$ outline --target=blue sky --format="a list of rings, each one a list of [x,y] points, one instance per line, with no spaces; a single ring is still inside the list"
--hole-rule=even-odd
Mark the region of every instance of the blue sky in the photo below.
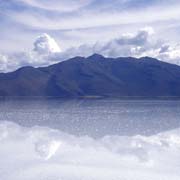
[[[47,33],[56,40],[56,41],[64,53],[70,48],[78,48],[80,46],[94,47],[94,44],[99,43],[103,43],[107,44],[115,39],[121,39],[129,33],[131,37],[136,35],[144,28],[148,27],[152,28],[155,33],[151,38],[156,39],[156,43],[152,47],[157,46],[158,42],[164,42],[158,45],[169,46],[178,46],[180,39],[179,33],[180,29],[180,1],[176,0],[0,0],[0,37],[1,41],[0,48],[0,53],[14,53],[28,51],[33,49],[33,44],[37,37],[43,33]],[[139,48],[135,43],[133,48]],[[177,53],[177,47],[176,49],[176,55]],[[122,55],[126,55],[123,52]]]

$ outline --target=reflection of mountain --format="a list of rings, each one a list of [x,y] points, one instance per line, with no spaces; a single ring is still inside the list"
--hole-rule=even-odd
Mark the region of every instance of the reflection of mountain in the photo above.
[[[0,96],[58,96],[62,97],[95,96],[172,96],[180,96],[180,68],[179,66],[166,63],[147,57],[137,59],[129,57],[127,58],[119,58],[115,59],[107,58],[96,54],[87,58],[78,57],[47,67],[40,68],[24,67],[12,73],[0,73]]]

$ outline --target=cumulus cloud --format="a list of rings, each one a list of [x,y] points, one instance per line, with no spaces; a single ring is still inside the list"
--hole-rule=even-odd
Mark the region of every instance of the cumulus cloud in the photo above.
[[[175,180],[179,180],[180,175],[179,170],[180,138],[179,129],[148,137],[142,136],[127,137],[115,136],[106,136],[99,139],[94,139],[88,136],[86,137],[78,137],[55,130],[47,128],[39,127],[25,128],[9,122],[0,122],[0,170],[0,179],[7,180],[60,180],[67,180],[71,179],[76,180],[80,180],[84,179],[91,180],[112,180],[116,179],[123,180],[125,179],[132,180],[136,179],[141,180],[151,179],[152,180],[166,180],[170,179]]]
[[[153,46],[152,43],[152,35],[154,34],[154,30],[150,27],[146,27],[146,28],[141,29],[136,33],[132,33],[124,34],[120,37],[112,40],[104,44],[97,45],[95,46],[95,50],[97,49],[98,52],[108,57],[128,56],[137,56],[138,53],[142,53],[141,51],[146,51],[149,46]],[[144,50],[143,49],[144,47]]]
[[[40,54],[45,54],[56,53],[61,52],[61,49],[60,48],[54,39],[49,36],[48,34],[44,33],[44,34],[40,36],[35,40],[34,45],[34,51]]]
[[[57,43],[52,37],[45,33],[35,39],[33,49],[28,52],[21,52],[5,54],[0,54],[0,63],[1,67],[0,71],[3,72],[7,72],[15,70],[23,66],[33,66],[35,67],[46,66],[54,63],[57,62],[56,58],[56,54],[61,55],[61,49]]]
[[[179,44],[172,46],[171,46],[168,44],[163,44],[159,50],[159,54],[158,55],[159,59],[163,59],[164,61],[171,62],[175,64],[176,64],[180,65],[180,46]]]

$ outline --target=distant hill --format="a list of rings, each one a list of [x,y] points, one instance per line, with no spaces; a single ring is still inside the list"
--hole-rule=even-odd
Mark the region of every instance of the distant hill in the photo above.
[[[113,58],[106,58],[97,54],[95,54],[87,58],[76,57],[63,62],[46,67],[41,68],[25,67],[21,68],[16,71],[9,73],[0,73],[0,96],[43,96],[74,97],[89,96],[87,97],[102,96],[112,97],[133,96],[153,97],[160,96],[180,96],[180,67],[176,65],[166,63],[149,57],[145,57],[138,59],[130,57],[111,59]]]

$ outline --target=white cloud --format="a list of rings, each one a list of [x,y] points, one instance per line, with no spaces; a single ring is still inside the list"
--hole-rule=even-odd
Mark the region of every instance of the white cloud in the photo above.
[[[52,1],[46,0],[22,0],[20,1],[28,4],[28,5],[43,9],[48,10],[58,11],[65,12],[70,12],[76,10],[85,6],[89,4],[92,0],[60,0],[62,1],[56,0],[50,0]]]
[[[163,7],[160,6],[156,7],[152,7],[146,8],[146,12],[143,8],[138,11],[133,10],[127,11],[120,11],[116,10],[112,11],[101,11],[90,9],[92,10],[84,9],[78,10],[74,12],[68,13],[62,13],[60,8],[60,12],[54,12],[48,13],[49,15],[45,13],[34,11],[24,11],[20,12],[14,11],[9,14],[4,12],[5,15],[10,17],[13,20],[26,26],[27,26],[39,29],[57,30],[78,29],[94,28],[106,26],[131,24],[146,23],[152,23],[162,21],[179,20],[180,14],[178,5],[171,5]]]
[[[34,46],[32,50],[28,52],[21,52],[5,54],[0,54],[0,61],[1,67],[0,71],[3,72],[7,72],[15,70],[23,66],[32,66],[37,67],[42,66],[46,66],[54,63],[58,61],[55,60],[56,54],[61,54],[61,49],[55,40],[47,34],[43,34],[40,36],[38,36],[34,43]]]
[[[130,0],[126,1],[114,0],[110,3],[108,1],[90,0],[51,0],[53,1],[45,0],[13,0],[9,1],[2,1],[0,4],[0,23],[1,29],[0,34],[0,38],[3,45],[0,45],[0,51],[9,52],[20,51],[20,44],[23,50],[29,48],[32,41],[32,37],[34,37],[45,32],[54,36],[58,42],[61,42],[61,47],[65,48],[73,46],[77,46],[91,42],[95,43],[96,41],[109,40],[114,38],[122,33],[135,30],[144,26],[150,26],[155,27],[158,32],[157,36],[167,38],[176,42],[180,40],[178,31],[179,27],[179,1],[175,0],[153,0],[149,1],[143,0]]]
[[[171,46],[167,44],[165,44],[159,49],[159,53],[158,55],[159,59],[162,59],[167,62],[172,62],[172,63],[180,65],[180,45],[177,45]]]
[[[45,54],[56,53],[61,52],[61,49],[60,48],[54,39],[49,36],[48,34],[44,33],[44,34],[38,37],[34,43],[34,51],[40,54]]]
[[[0,23],[1,29],[0,34],[0,38],[3,43],[0,47],[4,52],[16,49],[19,52],[19,44],[23,44],[24,49],[30,48],[27,44],[32,41],[32,36],[36,36],[41,33],[46,32],[55,36],[56,36],[57,40],[62,43],[64,47],[71,47],[72,43],[76,47],[89,41],[93,42],[100,41],[103,39],[112,39],[118,34],[127,32],[131,29],[137,30],[137,28],[145,26],[151,26],[158,29],[159,36],[173,40],[176,42],[180,40],[179,35],[179,27],[180,13],[179,9],[180,3],[176,0],[149,0],[151,1],[143,0],[114,0],[111,2],[101,0],[26,0],[13,0],[9,1],[2,1],[0,4]],[[17,45],[17,39],[19,42]]]
[[[99,46],[98,45],[97,51],[102,54],[108,57],[129,56],[136,56],[140,53],[143,53],[140,51],[146,51],[149,46],[154,46],[152,38],[153,33],[154,35],[154,31],[151,27],[147,27],[140,30],[136,33],[132,33],[124,34],[120,37],[112,40],[106,43]]]

